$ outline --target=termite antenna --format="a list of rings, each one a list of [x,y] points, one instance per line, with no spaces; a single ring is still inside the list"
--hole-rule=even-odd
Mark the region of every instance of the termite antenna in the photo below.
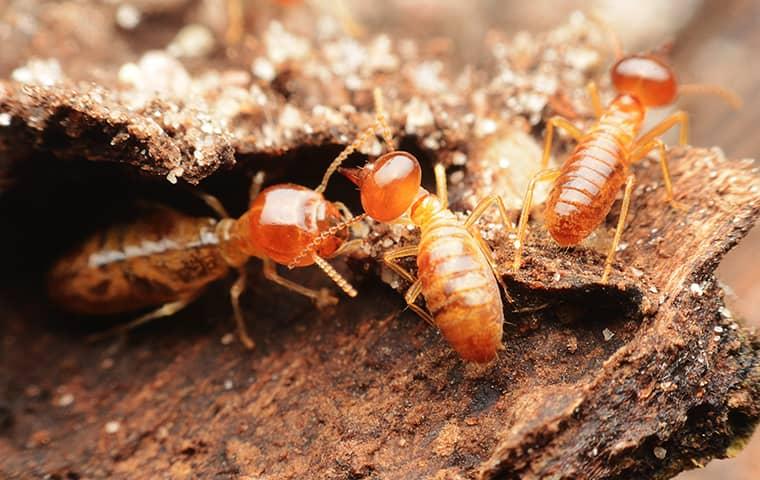
[[[685,84],[678,87],[678,93],[681,95],[714,95],[719,97],[735,110],[738,110],[742,108],[743,102],[740,96],[734,92],[730,90],[720,86],[712,84]]]
[[[337,234],[341,230],[349,227],[357,223],[365,218],[367,214],[362,214],[346,220],[324,231],[314,238],[310,244],[308,245],[287,265],[288,269],[293,269],[307,256],[315,252],[319,245],[329,238]],[[314,259],[319,258],[315,254]]]
[[[242,0],[227,0],[227,27],[225,33],[225,40],[228,45],[235,45],[241,42],[244,32],[244,14]]]
[[[249,207],[253,204],[254,200],[258,197],[265,179],[265,171],[258,171],[252,178],[250,187],[249,188]]]
[[[351,144],[346,147],[333,161],[326,170],[320,185],[315,188],[316,193],[322,193],[324,192],[331,177],[339,167],[353,152],[359,148],[373,135],[374,135],[378,126],[376,123],[369,127]]]
[[[373,135],[379,130],[390,152],[396,149],[393,140],[391,130],[387,122],[384,106],[382,93],[380,89],[376,87],[373,91],[376,115],[375,123],[369,127],[351,144],[344,149],[333,161],[327,168],[320,184],[315,190],[318,193],[323,193],[331,177],[340,166],[352,153],[358,149]]]
[[[350,9],[344,0],[331,0],[327,2],[329,6],[332,6],[333,12],[343,26],[344,30],[351,36],[355,38],[363,36],[365,33],[365,29],[353,16]]]
[[[609,37],[615,57],[615,61],[620,60],[624,54],[621,40],[616,31],[611,26],[607,20],[596,10],[592,9],[588,14],[589,19],[598,25],[605,33]]]
[[[375,87],[373,90],[373,94],[377,119],[377,122],[380,124],[383,138],[390,151],[394,151],[395,147],[390,128],[387,122],[384,107],[383,96],[379,87]]]
[[[350,283],[326,261],[320,257],[315,255],[314,258],[315,264],[322,269],[327,276],[345,293],[350,297],[356,297],[358,293]]]

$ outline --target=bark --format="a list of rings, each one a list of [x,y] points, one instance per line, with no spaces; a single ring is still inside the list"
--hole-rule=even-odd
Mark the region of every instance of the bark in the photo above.
[[[228,340],[232,328],[225,284],[216,285],[186,311],[133,332],[127,338],[88,345],[83,336],[113,320],[95,318],[86,325],[42,301],[45,265],[71,242],[111,220],[125,196],[199,206],[181,197],[192,184],[216,194],[239,215],[251,172],[265,169],[271,182],[288,180],[315,186],[330,159],[372,120],[371,87],[382,86],[395,138],[427,164],[442,161],[449,167],[452,207],[463,211],[491,192],[502,194],[515,215],[529,174],[535,170],[544,120],[555,114],[571,115],[580,126],[591,120],[581,89],[590,77],[604,81],[602,35],[590,22],[574,21],[546,35],[508,40],[497,34],[488,37],[486,62],[462,71],[442,60],[437,43],[419,43],[415,50],[375,37],[357,41],[338,35],[319,44],[283,32],[271,24],[260,32],[262,40],[223,60],[171,65],[160,79],[143,64],[127,84],[117,82],[119,66],[132,52],[117,41],[111,62],[93,54],[100,86],[81,82],[92,74],[58,51],[64,71],[49,85],[0,82],[0,163],[9,179],[2,196],[3,313],[0,367],[0,473],[6,477],[123,478],[668,478],[680,471],[738,452],[760,416],[760,342],[732,316],[713,272],[722,257],[752,226],[760,210],[760,179],[751,161],[726,159],[718,148],[673,148],[670,155],[675,191],[685,210],[675,210],[666,203],[658,162],[649,159],[634,168],[638,185],[610,284],[599,284],[605,251],[617,218],[617,205],[598,235],[576,248],[562,249],[550,240],[536,209],[522,270],[510,272],[514,239],[492,222],[479,225],[494,251],[509,291],[503,351],[492,365],[480,366],[462,363],[436,332],[407,311],[397,291],[407,286],[377,264],[380,253],[396,244],[414,242],[414,232],[368,222],[357,231],[368,240],[342,267],[361,293],[325,313],[256,276],[244,309],[258,345],[253,353]],[[326,193],[356,204],[356,192],[337,177]],[[257,58],[272,65],[273,76],[262,66],[252,77],[247,68]],[[365,49],[358,65],[346,61],[349,48]],[[305,283],[319,283],[319,275],[296,272]],[[367,156],[381,152],[376,140],[361,151]],[[50,30],[45,45],[55,45],[57,30]]]

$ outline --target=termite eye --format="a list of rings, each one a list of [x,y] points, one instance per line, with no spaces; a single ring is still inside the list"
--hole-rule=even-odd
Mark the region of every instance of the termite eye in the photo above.
[[[677,94],[677,84],[675,76],[671,68],[665,63],[652,56],[642,55],[631,55],[621,59],[611,69],[612,81],[618,93],[629,94],[635,97],[643,104],[648,107],[654,107],[666,105],[673,102]]]
[[[421,168],[417,159],[411,154],[401,151],[393,151],[383,155],[372,165],[365,169],[366,173],[360,186],[362,206],[367,214],[376,220],[387,222],[397,219],[408,209],[414,200],[419,190],[421,179]]]

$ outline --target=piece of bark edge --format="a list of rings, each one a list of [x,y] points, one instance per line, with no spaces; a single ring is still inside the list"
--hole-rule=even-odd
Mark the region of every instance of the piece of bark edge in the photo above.
[[[720,258],[750,228],[759,211],[758,177],[751,162],[726,160],[718,150],[677,150],[672,158],[675,190],[686,211],[673,210],[664,202],[657,163],[646,162],[635,170],[639,183],[611,284],[598,284],[604,254],[589,248],[559,249],[536,221],[533,225],[524,267],[516,274],[506,273],[512,245],[495,233],[492,242],[511,292],[521,301],[543,300],[549,306],[522,314],[507,312],[503,351],[492,365],[478,366],[462,363],[435,331],[412,315],[398,316],[403,300],[394,294],[366,281],[357,300],[342,302],[333,314],[319,315],[312,307],[295,314],[289,294],[274,300],[263,297],[278,291],[262,284],[245,313],[254,320],[257,349],[251,353],[216,341],[228,329],[228,306],[222,295],[210,310],[219,320],[214,334],[189,334],[188,317],[204,314],[203,307],[194,307],[170,323],[177,330],[171,334],[152,326],[131,335],[115,356],[110,345],[88,346],[76,335],[70,338],[46,331],[29,334],[30,319],[6,320],[17,341],[6,349],[15,369],[44,391],[67,392],[76,400],[69,413],[60,413],[21,394],[8,399],[15,416],[14,436],[0,438],[5,474],[71,472],[86,477],[156,477],[171,463],[173,472],[209,476],[222,472],[277,478],[462,478],[664,478],[717,457],[732,454],[749,435],[760,414],[758,341],[731,318],[712,273]],[[118,366],[104,372],[98,365],[112,354]],[[118,431],[109,434],[103,426],[118,419]],[[297,315],[298,322],[282,325],[283,315]]]
[[[760,363],[757,339],[737,325],[722,300],[723,294],[713,273],[721,258],[754,224],[760,204],[758,175],[752,161],[727,161],[718,149],[678,151],[673,159],[676,193],[687,206],[686,211],[675,210],[666,203],[655,163],[637,172],[640,188],[624,238],[627,248],[619,254],[617,265],[626,267],[613,276],[613,285],[637,284],[658,300],[655,314],[645,319],[635,337],[606,360],[603,369],[587,383],[554,387],[547,396],[535,392],[479,471],[482,478],[669,478],[681,470],[703,465],[711,458],[735,455],[750,436],[760,413]],[[562,275],[581,289],[580,277],[599,275],[603,256],[599,255],[596,268],[588,265]],[[563,256],[552,247],[538,262],[543,270]],[[528,272],[508,278],[518,282],[532,275]],[[532,288],[553,288],[539,283]]]

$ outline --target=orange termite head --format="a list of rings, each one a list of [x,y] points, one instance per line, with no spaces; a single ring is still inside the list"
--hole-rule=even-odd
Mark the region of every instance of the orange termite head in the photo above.
[[[371,217],[382,222],[389,222],[397,219],[407,211],[417,196],[421,181],[421,168],[417,159],[408,152],[400,151],[393,151],[383,155],[374,162],[361,169],[341,168],[340,172],[360,188],[361,203],[365,212]]]
[[[627,94],[637,98],[645,107],[658,107],[673,103],[678,93],[678,87],[675,74],[669,65],[656,57],[651,55],[636,54],[624,57],[615,63],[611,69],[611,76],[614,87],[621,94]]]
[[[339,209],[332,203],[328,201],[319,193],[305,187],[293,184],[278,184],[265,189],[254,199],[248,212],[249,242],[253,250],[281,264],[287,265],[316,240],[319,235],[334,226],[341,224],[344,219]],[[314,253],[324,258],[330,258],[348,238],[348,231],[343,229],[318,242]],[[311,255],[302,257],[296,266],[311,265],[314,261]]]

